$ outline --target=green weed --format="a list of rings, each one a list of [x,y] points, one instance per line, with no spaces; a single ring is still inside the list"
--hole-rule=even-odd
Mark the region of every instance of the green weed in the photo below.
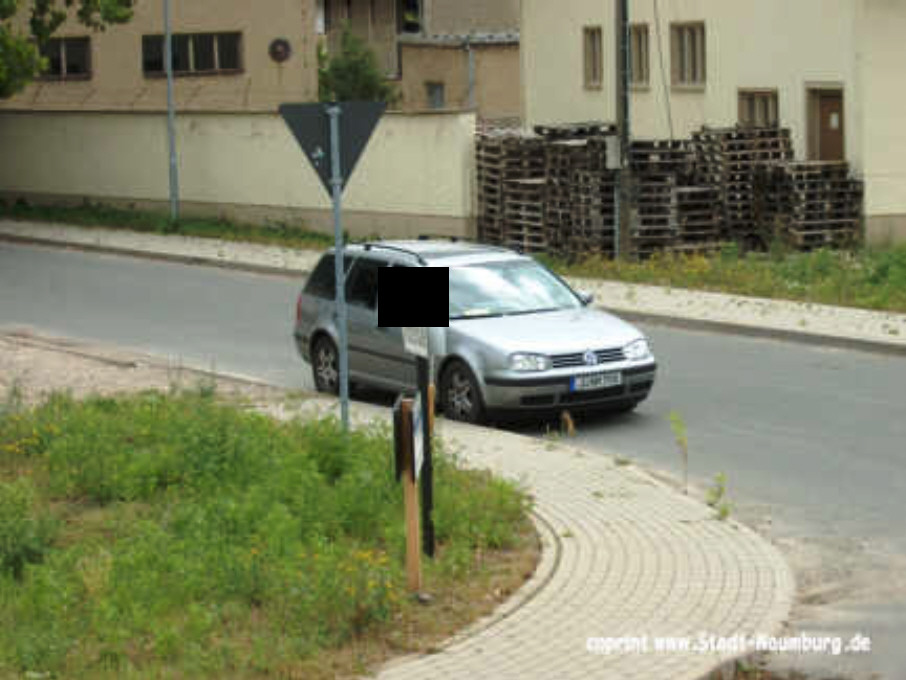
[[[393,476],[393,447],[386,427],[353,432],[344,438],[337,420],[283,423],[222,403],[202,389],[170,394],[151,392],[120,398],[95,397],[82,401],[56,394],[35,409],[4,412],[0,421],[0,676],[41,673],[62,677],[138,675],[212,677],[277,674],[364,635],[385,629],[409,606],[405,593],[402,493]],[[437,559],[425,565],[427,583],[478,578],[476,556],[482,549],[515,547],[529,504],[528,498],[511,484],[481,473],[463,471],[438,441],[435,463]]]

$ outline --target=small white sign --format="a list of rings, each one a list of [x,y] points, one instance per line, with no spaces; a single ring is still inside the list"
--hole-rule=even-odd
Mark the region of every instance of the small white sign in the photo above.
[[[402,327],[404,346],[405,351],[411,354],[425,358],[429,357],[429,327]]]
[[[414,399],[412,417],[413,443],[414,478],[418,480],[423,463],[424,455],[424,422],[422,416],[422,400],[420,392]]]

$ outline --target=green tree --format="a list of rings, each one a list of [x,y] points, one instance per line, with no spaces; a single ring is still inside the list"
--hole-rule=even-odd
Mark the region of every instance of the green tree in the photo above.
[[[347,25],[343,29],[339,54],[329,55],[323,47],[319,50],[319,97],[321,101],[382,101],[393,106],[399,99],[398,93],[387,81],[378,64],[376,55],[362,39],[353,34]]]
[[[0,98],[8,98],[20,91],[39,74],[46,65],[40,54],[40,47],[46,43],[67,18],[68,8],[77,7],[76,15],[79,22],[92,30],[104,30],[107,25],[125,23],[131,19],[133,0],[0,0]],[[28,13],[28,31],[22,31],[15,26],[13,20],[24,7]]]

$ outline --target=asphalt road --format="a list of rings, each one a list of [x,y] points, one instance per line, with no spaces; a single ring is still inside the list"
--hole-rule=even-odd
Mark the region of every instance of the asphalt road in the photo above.
[[[616,453],[675,481],[682,478],[682,464],[667,417],[672,410],[680,413],[688,428],[690,477],[699,493],[719,471],[726,474],[734,514],[778,542],[794,566],[806,602],[795,611],[794,622],[799,628],[848,637],[859,633],[872,637],[873,654],[857,657],[788,659],[786,665],[833,670],[861,678],[875,670],[887,678],[901,678],[906,658],[902,643],[906,632],[906,359],[790,343],[648,326],[661,369],[652,397],[630,416],[579,419],[574,442],[592,452]],[[43,333],[111,343],[172,357],[174,362],[254,376],[285,387],[310,388],[310,375],[296,354],[290,336],[295,300],[301,280],[127,258],[0,243],[0,327],[31,326]],[[510,426],[533,435],[544,434],[544,426]]]

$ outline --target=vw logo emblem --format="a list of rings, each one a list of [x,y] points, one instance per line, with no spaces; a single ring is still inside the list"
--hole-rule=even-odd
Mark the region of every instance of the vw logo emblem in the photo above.
[[[584,361],[586,365],[591,366],[597,365],[598,361],[596,353],[591,350],[587,350],[584,355]]]

